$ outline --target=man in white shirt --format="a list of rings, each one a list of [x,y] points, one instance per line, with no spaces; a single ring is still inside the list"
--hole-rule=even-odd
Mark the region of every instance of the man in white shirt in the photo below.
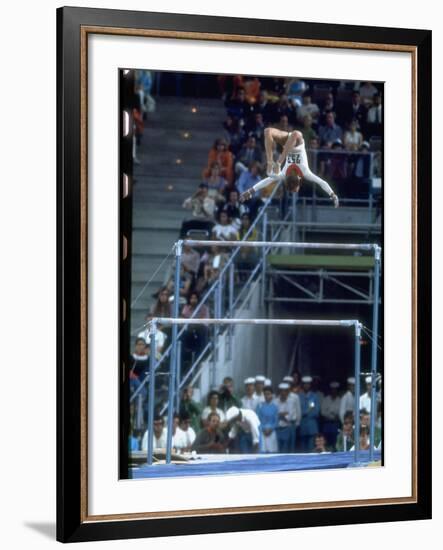
[[[179,425],[175,427],[177,428],[173,436],[173,447],[177,449],[178,452],[189,452],[194,441],[196,437],[195,431],[193,429],[190,425],[190,417],[188,413],[183,413],[179,420]],[[174,416],[174,423],[176,422],[176,418]]]
[[[153,427],[154,435],[153,433],[154,442],[153,446],[154,450],[165,450],[167,445],[167,429],[164,424],[164,419],[160,416],[154,416]],[[141,450],[143,451],[147,451],[148,443],[148,431],[146,430],[142,439]]]
[[[367,376],[365,379],[366,387],[366,392],[360,396],[360,404],[359,406],[360,410],[366,410],[369,414],[371,410],[371,390],[372,386],[371,381],[372,381],[371,376]]]
[[[245,390],[245,395],[241,399],[242,408],[253,410],[255,413],[258,403],[259,405],[259,399],[254,395],[255,385],[255,377],[249,377],[244,380]]]
[[[279,394],[275,402],[279,412],[279,417],[278,426],[276,430],[279,448],[279,452],[284,453],[295,452],[295,439],[296,421],[300,422],[301,416],[301,410],[298,395],[292,393],[289,399],[290,387],[289,382],[283,382],[278,385]],[[297,416],[297,407],[300,413]]]
[[[347,380],[348,387],[346,393],[342,396],[340,404],[339,415],[341,423],[343,424],[344,420],[345,413],[349,411],[354,412],[355,406],[354,390],[355,386],[355,378],[350,376]]]
[[[232,441],[238,438],[238,447],[240,453],[255,453],[259,451],[260,431],[260,422],[256,413],[249,409],[238,408],[234,406],[228,409],[226,415],[226,419],[230,427],[229,438]]]

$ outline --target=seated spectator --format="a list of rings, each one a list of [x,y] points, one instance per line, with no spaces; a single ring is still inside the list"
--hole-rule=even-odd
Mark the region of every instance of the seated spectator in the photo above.
[[[377,88],[371,83],[373,82],[365,82],[360,88],[359,90],[362,102],[368,108],[372,105],[373,99],[374,97],[378,92]]]
[[[330,91],[326,96],[325,100],[320,111],[319,117],[318,118],[316,122],[320,124],[324,124],[325,122],[326,114],[331,111],[335,112],[335,108],[334,95]]]
[[[373,104],[369,109],[367,115],[367,124],[381,124],[383,119],[382,116],[382,99],[381,94],[377,93],[373,97]]]
[[[341,423],[344,423],[345,415],[348,411],[352,412],[354,411],[355,401],[354,393],[355,383],[355,378],[350,376],[347,380],[347,390],[341,398],[339,415]]]
[[[146,341],[140,337],[136,338],[134,351],[131,355],[130,362],[130,369],[137,379],[144,379],[149,370],[150,360],[150,349],[149,344],[147,347]]]
[[[345,122],[349,123],[353,120],[357,120],[360,127],[364,130],[367,116],[367,109],[363,103],[362,103],[360,94],[358,91],[354,91],[352,94],[351,104],[347,106],[343,113],[343,117]]]
[[[246,139],[246,132],[243,126],[244,122],[243,119],[238,119],[228,115],[227,119],[223,124],[225,129],[224,136],[229,144],[230,151],[236,156],[242,145]]]
[[[314,447],[311,451],[311,453],[323,453],[330,452],[330,450],[326,445],[326,439],[324,435],[320,433],[319,433],[315,435],[314,442]]]
[[[199,325],[188,325],[184,334],[184,343],[185,351],[199,353],[203,350],[207,343],[208,339],[208,327],[205,325]],[[182,317],[186,318],[207,319],[209,318],[209,311],[206,305],[204,304],[200,307],[196,314],[194,315],[199,302],[199,294],[196,292],[190,292],[187,303],[183,308],[182,313]]]
[[[246,99],[250,105],[254,105],[258,101],[259,97],[260,90],[261,84],[259,78],[255,77],[246,76],[243,83]]]
[[[156,357],[159,358],[164,350],[166,342],[168,338],[168,334],[163,330],[163,326],[157,323],[156,329],[155,345],[156,343]],[[150,345],[151,341],[150,329],[146,326],[141,332],[139,332],[137,336],[145,341],[147,345]],[[149,320],[149,316],[147,319]]]
[[[194,278],[197,274],[199,269],[200,263],[200,254],[188,244],[184,244],[181,259],[181,265],[183,265],[185,271],[191,274]]]
[[[180,235],[181,237],[185,237],[187,232],[192,229],[203,229],[209,232],[211,231],[214,224],[215,200],[209,196],[207,183],[202,183],[194,195],[184,200],[183,207],[192,211],[192,219],[185,220],[182,224]]]
[[[370,448],[369,435],[369,429],[365,426],[361,426],[360,428],[360,432],[359,449],[362,450],[369,450]],[[353,445],[350,450],[351,451],[355,450],[355,445]]]
[[[254,116],[258,113],[262,114],[262,119],[265,126],[269,126],[275,119],[275,108],[273,104],[269,101],[268,94],[266,90],[262,90],[260,93],[258,102],[254,105],[253,110]]]
[[[257,145],[255,137],[251,135],[248,137],[247,142],[243,146],[239,152],[237,157],[237,161],[235,165],[235,170],[236,174],[240,174],[242,172],[247,171],[249,165],[254,161],[261,163],[263,157],[263,153],[261,147]]]
[[[213,390],[208,394],[207,405],[203,410],[201,415],[201,419],[203,426],[207,426],[208,422],[208,418],[211,413],[216,413],[218,416],[221,423],[224,424],[225,420],[225,414],[223,410],[219,406],[219,392]]]
[[[283,131],[288,132],[292,131],[292,127],[289,123],[288,117],[286,115],[282,115],[279,119],[276,125],[277,128]]]
[[[340,404],[341,400],[338,391],[340,384],[336,381],[332,381],[329,385],[330,390],[329,394],[322,400],[321,407],[321,419],[322,431],[325,436],[327,445],[333,448],[336,446],[336,441],[340,425],[339,413],[340,411]]]
[[[336,442],[336,450],[339,452],[345,451],[349,451],[353,447],[354,443],[354,432],[353,423],[352,419],[348,417],[343,424],[341,431],[339,431]]]
[[[241,194],[252,187],[262,179],[261,172],[261,164],[254,161],[249,164],[248,170],[242,172],[237,180],[236,185],[237,190]],[[250,212],[252,218],[255,218],[259,205],[263,203],[258,196],[254,196],[249,200],[244,203]]]
[[[342,130],[340,126],[335,123],[335,114],[331,111],[326,114],[325,120],[325,124],[319,127],[319,135],[321,146],[328,148],[331,148],[332,144],[337,140],[342,138]]]
[[[225,413],[231,406],[239,407],[241,404],[240,399],[235,395],[234,390],[234,386],[232,377],[226,376],[223,380],[223,382],[220,388],[220,406]]]
[[[183,307],[182,312],[182,317],[185,318],[207,319],[209,318],[209,312],[208,307],[204,304],[199,307],[197,314],[194,315],[195,310],[196,310],[199,303],[200,298],[198,292],[191,292],[189,295],[187,304]],[[194,325],[197,327],[200,325]]]
[[[172,317],[172,311],[170,299],[171,295],[167,287],[163,287],[153,296],[157,298],[156,302],[152,305],[146,318],[147,319],[154,317]]]
[[[239,120],[241,119],[246,121],[252,112],[252,108],[246,97],[246,93],[244,88],[240,86],[237,90],[235,98],[226,100],[225,104],[227,111],[228,116],[230,116]]]
[[[344,146],[346,150],[351,151],[355,151],[359,150],[363,141],[363,137],[362,133],[358,131],[358,122],[355,118],[349,125],[349,130],[346,131],[344,135]]]
[[[366,392],[361,395],[360,396],[359,404],[360,408],[360,410],[366,410],[369,414],[371,410],[371,399],[372,377],[368,375],[365,379],[366,388]]]
[[[254,227],[247,238],[246,237],[250,229],[251,225],[251,219],[250,215],[245,211],[241,216],[241,225],[239,231],[239,240],[258,241],[258,230]],[[252,248],[246,247],[242,247],[240,252],[252,251],[255,255],[256,251]],[[245,258],[245,256],[240,253],[239,256]],[[248,252],[247,256],[250,254]]]
[[[195,440],[196,436],[195,432],[191,426],[191,422],[190,418],[188,414],[184,413],[183,415],[174,415],[174,425],[173,446],[179,453],[186,452],[190,452],[192,445]]]
[[[186,415],[189,416],[191,426],[196,433],[200,430],[201,424],[201,416],[202,408],[200,404],[193,399],[193,394],[194,390],[192,386],[193,385],[189,385],[183,390],[182,397],[179,408],[180,416]]]
[[[181,452],[181,445],[185,443],[182,437],[181,430],[179,427],[180,418],[178,413],[173,413],[172,436],[172,448],[177,452]]]
[[[220,416],[215,412],[211,412],[207,418],[207,426],[198,432],[196,438],[190,448],[198,453],[203,454],[224,453],[227,445],[226,437],[220,427]]]
[[[245,394],[241,399],[241,404],[242,408],[254,410],[255,411],[259,402],[254,395],[255,385],[255,380],[252,376],[244,380]]]
[[[309,91],[308,91],[303,94],[302,104],[297,110],[297,117],[299,122],[302,123],[306,115],[310,115],[313,121],[315,122],[319,119],[320,110],[317,104],[311,102],[311,95]]]
[[[228,240],[226,241],[234,240],[238,240],[238,231],[234,224],[233,224],[226,211],[221,211],[219,215],[219,222],[213,227],[212,231],[212,235],[215,240]]]
[[[226,263],[229,257],[229,253],[227,250],[217,246],[212,247],[210,252],[205,252],[202,256],[201,262],[203,266],[203,274],[198,280],[195,289],[201,295],[206,289],[210,287],[217,278],[220,271]]]
[[[203,179],[206,180],[210,175],[211,171],[211,167],[215,161],[220,165],[220,175],[226,179],[229,185],[233,182],[233,155],[228,149],[228,144],[226,140],[222,138],[218,138],[209,152],[207,166],[203,171]]]
[[[231,447],[233,447],[241,453],[249,453],[258,452],[259,448],[260,434],[260,420],[254,411],[247,409],[240,409],[235,406],[231,406],[226,413],[226,419],[230,429],[228,435]]]
[[[263,390],[265,401],[259,404],[256,410],[260,423],[260,428],[262,436],[261,443],[261,452],[266,453],[277,453],[279,450],[276,432],[279,419],[279,410],[273,399],[273,392],[271,386],[265,386]]]
[[[219,213],[223,212],[227,213],[229,219],[232,220],[232,224],[238,231],[241,224],[240,219],[242,214],[248,211],[247,207],[243,204],[239,202],[239,193],[237,189],[231,189],[228,194],[228,199],[226,203],[219,208]]]
[[[302,80],[294,78],[287,81],[286,86],[286,92],[290,101],[297,107],[301,106],[303,93],[306,91],[307,87],[306,83]]]
[[[153,445],[154,451],[162,450],[166,450],[167,440],[167,429],[165,426],[164,418],[159,415],[155,415],[153,422]],[[148,445],[148,430],[146,430],[143,436],[141,446],[141,451],[147,451]]]
[[[296,108],[294,106],[289,100],[287,95],[283,94],[275,105],[275,118],[279,118],[282,116],[286,116],[290,124],[295,124],[297,120],[296,112]]]
[[[254,136],[258,144],[262,147],[264,147],[264,135],[265,125],[263,120],[263,116],[261,112],[256,112],[249,120],[245,128],[245,131],[248,136]],[[235,155],[241,149],[239,148],[235,151],[234,151],[231,144],[231,149]]]
[[[228,185],[228,183],[226,179],[220,175],[221,171],[220,164],[217,162],[213,162],[210,169],[210,174],[208,178],[204,181],[208,186],[208,196],[213,199],[217,203],[225,201],[223,195]]]
[[[183,265],[181,265],[180,273],[179,286],[179,299],[181,304],[185,304],[186,302],[193,282],[192,275],[186,271]],[[171,295],[174,295],[175,289],[175,273],[170,278],[166,285]]]
[[[340,185],[345,181],[348,175],[348,162],[347,155],[338,154],[336,155],[330,155],[321,165],[320,173],[326,172],[326,178],[333,183]],[[343,151],[343,145],[341,139],[336,139],[331,146],[331,151],[336,152]]]
[[[369,150],[370,146],[367,141],[362,141],[359,151],[360,155],[354,155],[350,163],[349,169],[351,174],[354,178],[363,179],[368,179],[370,175],[370,160]]]
[[[301,130],[305,143],[306,144],[310,144],[311,140],[317,138],[317,135],[315,131],[312,127],[313,120],[311,116],[311,115],[308,114],[303,117],[303,127]]]

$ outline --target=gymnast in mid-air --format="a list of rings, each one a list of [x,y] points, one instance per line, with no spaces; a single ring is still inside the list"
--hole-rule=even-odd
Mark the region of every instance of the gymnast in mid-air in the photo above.
[[[329,196],[333,203],[334,207],[339,207],[339,199],[328,183],[313,173],[310,169],[308,163],[304,140],[302,133],[296,130],[289,132],[280,130],[276,128],[269,127],[265,129],[265,145],[267,164],[267,177],[256,184],[241,194],[240,201],[244,202],[252,198],[256,192],[279,180],[283,179],[287,190],[291,192],[298,192],[303,181],[308,181],[317,184]],[[281,145],[283,149],[276,162],[273,159],[274,143]]]

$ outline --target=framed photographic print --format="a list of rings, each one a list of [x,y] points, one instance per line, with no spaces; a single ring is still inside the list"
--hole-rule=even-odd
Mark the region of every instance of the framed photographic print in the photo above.
[[[57,539],[66,542],[431,518],[431,228],[431,31],[80,8],[60,8],[57,13],[58,49],[58,406]]]

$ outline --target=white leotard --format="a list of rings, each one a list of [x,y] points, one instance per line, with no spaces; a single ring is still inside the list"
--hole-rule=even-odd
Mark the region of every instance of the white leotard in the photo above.
[[[304,180],[309,181],[318,185],[330,196],[334,193],[328,183],[313,173],[309,167],[304,141],[303,142],[293,147],[287,156],[285,162],[279,175],[277,176],[270,176],[262,180],[253,186],[254,191],[257,191],[280,179],[285,176],[290,165],[295,164],[300,170]],[[288,138],[292,134],[288,133]]]

